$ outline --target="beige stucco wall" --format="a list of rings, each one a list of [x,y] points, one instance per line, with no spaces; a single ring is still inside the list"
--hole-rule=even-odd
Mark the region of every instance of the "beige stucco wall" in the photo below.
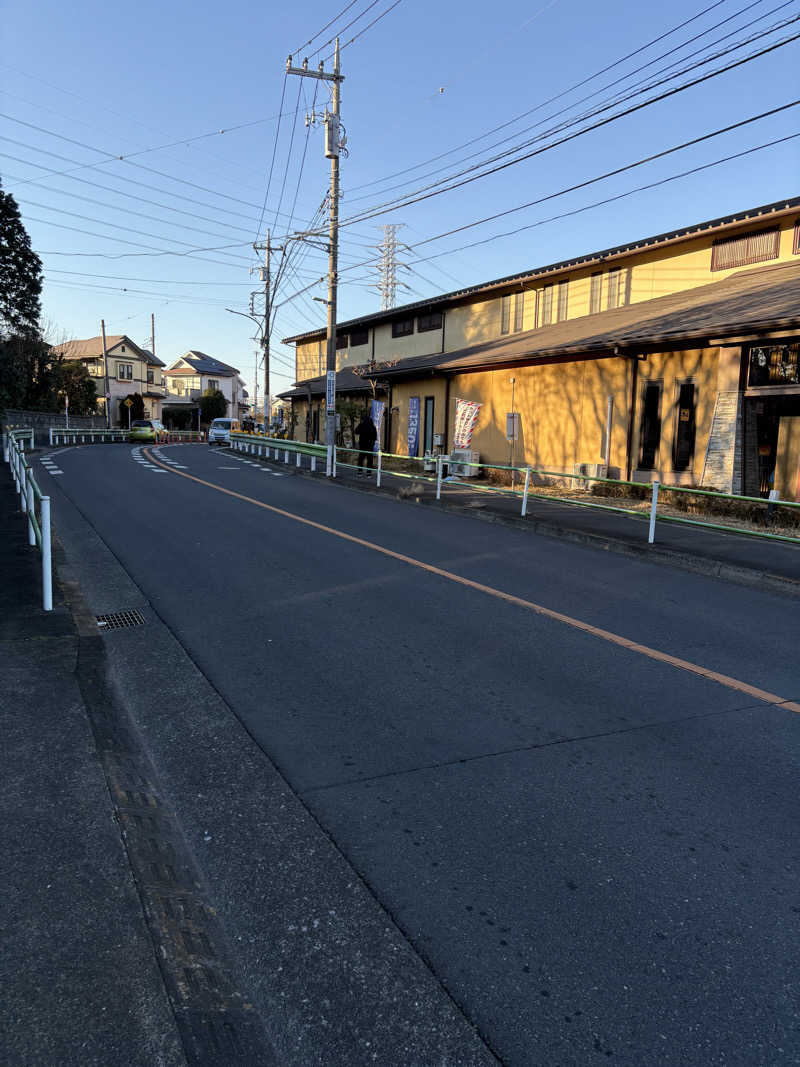
[[[719,380],[719,348],[649,355],[646,361],[640,363],[632,450],[634,480],[648,481],[657,478],[666,484],[699,484],[702,474],[705,452],[711,427]],[[680,383],[690,381],[696,385],[695,398],[696,437],[692,466],[685,471],[676,473],[673,464],[673,448],[677,426],[677,402]],[[648,382],[660,382],[662,386],[660,411],[661,421],[661,439],[654,470],[648,471],[638,470],[643,389]]]
[[[780,420],[777,450],[777,457],[774,486],[783,500],[800,501],[800,417],[782,416]]]
[[[603,463],[608,397],[613,397],[610,466],[624,478],[626,473],[632,370],[631,360],[620,357],[537,364],[533,366],[458,374],[451,379],[447,417],[447,447],[452,447],[456,399],[474,400],[482,404],[471,445],[485,463],[508,464],[512,452],[505,438],[506,414],[511,411],[511,378],[514,377],[514,409],[521,414],[521,434],[514,446],[513,465],[528,465],[544,470],[572,473],[576,463]],[[696,484],[700,480],[718,385],[718,349],[709,349],[650,355],[639,363],[632,452],[634,473],[638,462],[643,388],[648,381],[661,383],[661,441],[654,471],[637,472],[642,481],[658,477],[667,484]],[[446,382],[442,379],[428,377],[394,384],[392,391],[392,452],[407,453],[408,401],[412,395],[420,398],[420,456],[422,452],[424,397],[435,396],[435,432],[444,432]],[[696,385],[696,435],[693,462],[685,472],[673,471],[672,452],[677,422],[678,386],[688,380]]]

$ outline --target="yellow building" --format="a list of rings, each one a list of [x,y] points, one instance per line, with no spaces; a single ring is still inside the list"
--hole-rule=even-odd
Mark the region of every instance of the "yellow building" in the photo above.
[[[797,437],[788,420],[800,418],[800,238],[800,198],[766,206],[340,324],[336,343],[340,367],[376,362],[380,380],[390,384],[388,442],[391,451],[406,453],[409,400],[419,413],[421,451],[433,450],[438,435],[445,450],[452,441],[457,398],[482,404],[470,446],[484,462],[522,464],[572,474],[578,465],[607,465],[612,476],[714,487],[728,492],[765,493],[774,485],[790,500],[799,491],[792,463]],[[298,384],[324,370],[324,329],[286,339],[296,344]],[[513,444],[506,439],[506,415],[519,412],[519,436]]]

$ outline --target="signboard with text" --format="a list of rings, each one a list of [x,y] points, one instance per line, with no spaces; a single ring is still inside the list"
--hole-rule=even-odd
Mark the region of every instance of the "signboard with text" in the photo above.
[[[420,397],[416,396],[409,397],[408,424],[408,455],[415,458],[418,454],[419,438],[420,406]]]
[[[326,390],[326,407],[329,412],[333,412],[335,408],[336,382],[336,374],[335,370],[327,371]]]

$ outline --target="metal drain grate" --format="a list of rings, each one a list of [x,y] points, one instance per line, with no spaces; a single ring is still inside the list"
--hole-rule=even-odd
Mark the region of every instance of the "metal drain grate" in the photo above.
[[[101,630],[113,630],[141,625],[145,623],[145,619],[139,611],[133,610],[106,614],[96,616],[97,624]]]

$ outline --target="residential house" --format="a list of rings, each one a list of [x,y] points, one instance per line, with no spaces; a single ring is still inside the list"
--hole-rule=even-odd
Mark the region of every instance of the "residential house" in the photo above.
[[[60,358],[83,362],[94,382],[100,411],[105,411],[105,378],[107,373],[111,424],[127,426],[128,412],[123,402],[129,394],[138,393],[143,397],[145,417],[160,419],[165,392],[163,373],[164,363],[150,351],[139,346],[126,335],[106,335],[106,355],[104,359],[102,335],[82,340],[72,340],[53,347],[51,353]]]
[[[184,406],[196,400],[208,390],[219,390],[226,399],[228,417],[240,419],[248,413],[250,408],[249,398],[244,382],[237,369],[198,350],[191,350],[167,367],[165,375],[169,395],[167,401],[168,406]]]
[[[799,491],[795,454],[800,445],[800,198],[775,203],[341,323],[338,329],[339,366],[375,361],[373,375],[390,385],[388,445],[395,452],[406,451],[409,414],[420,420],[422,450],[432,449],[435,434],[452,444],[457,398],[482,404],[470,446],[487,462],[520,464],[570,473],[580,464],[603,464],[623,477],[765,494],[774,486],[791,500]],[[296,344],[298,391],[309,368],[316,368],[324,328],[285,339]],[[513,408],[522,428],[513,446],[505,439],[506,415]]]

